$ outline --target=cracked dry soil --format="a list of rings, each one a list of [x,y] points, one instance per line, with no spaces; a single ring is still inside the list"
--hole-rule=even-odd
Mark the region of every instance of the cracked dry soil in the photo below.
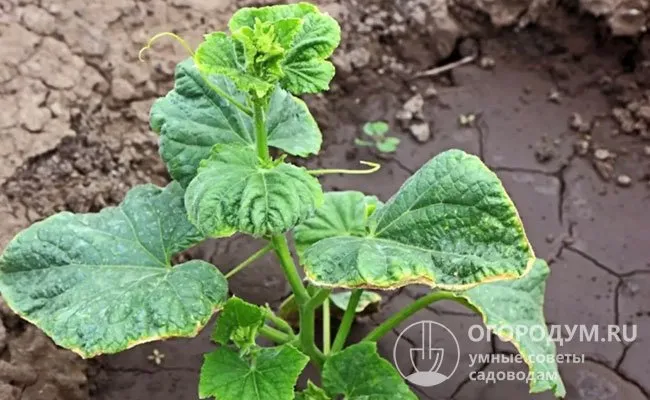
[[[375,160],[378,155],[354,147],[353,141],[365,121],[384,119],[403,141],[394,157],[380,159],[384,167],[372,177],[328,176],[322,180],[326,189],[358,189],[386,200],[413,171],[438,152],[454,147],[479,155],[498,174],[517,205],[537,254],[550,261],[552,272],[547,288],[546,314],[549,324],[637,324],[639,337],[633,344],[569,342],[558,348],[559,353],[585,354],[586,363],[560,365],[570,400],[646,400],[650,391],[650,227],[649,206],[650,182],[650,39],[643,34],[648,6],[645,1],[443,0],[325,0],[317,2],[343,23],[343,43],[333,59],[339,70],[331,92],[307,99],[325,134],[322,154],[304,165],[356,168],[359,160]],[[151,34],[172,29],[196,45],[202,33],[222,28],[234,8],[263,2],[223,0],[166,0],[98,2],[90,0],[0,0],[0,248],[27,225],[62,209],[85,213],[119,202],[128,188],[142,182],[164,183],[169,177],[157,156],[157,140],[148,130],[148,109],[153,100],[171,88],[174,64],[186,56],[178,44],[166,42],[155,45],[146,64],[137,62],[138,50]],[[121,354],[86,361],[58,348],[34,327],[22,321],[3,305],[0,309],[0,400],[67,400],[194,399],[202,353],[211,349],[208,327],[197,337],[142,345]],[[461,367],[450,380],[432,389],[413,388],[421,399],[550,399],[548,395],[530,396],[523,382],[480,383],[468,380],[470,371],[522,370],[522,365],[485,364],[469,367],[468,354],[512,353],[514,348],[498,341],[476,343],[462,336],[479,318],[452,304],[441,303],[423,311],[403,325],[426,318],[440,321],[455,332],[461,342]],[[232,292],[253,302],[278,304],[289,292],[272,256],[268,256],[232,279]],[[186,256],[207,259],[226,271],[261,244],[243,237],[205,243]],[[425,292],[427,288],[413,287],[385,294],[380,312],[359,319],[352,339],[360,337],[393,311]],[[477,61],[433,78],[413,79],[414,73],[470,55],[478,54]],[[380,342],[381,351],[390,358],[398,330]],[[147,359],[155,348],[166,355],[159,366]],[[472,123],[459,125],[459,115],[474,115]]]

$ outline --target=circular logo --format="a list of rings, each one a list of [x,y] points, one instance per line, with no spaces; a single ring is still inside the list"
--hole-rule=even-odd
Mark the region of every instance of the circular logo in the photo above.
[[[435,321],[423,320],[412,324],[405,328],[399,335],[395,343],[393,351],[393,361],[402,377],[415,385],[426,387],[436,386],[449,379],[457,369],[460,359],[460,349],[458,340],[452,332],[445,326]],[[403,360],[405,353],[407,353],[408,361]]]

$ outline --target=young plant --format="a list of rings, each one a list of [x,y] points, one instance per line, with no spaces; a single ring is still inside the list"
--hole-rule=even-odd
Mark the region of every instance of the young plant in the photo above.
[[[300,158],[319,153],[322,134],[305,104],[294,95],[325,91],[334,75],[334,66],[327,60],[339,43],[340,30],[336,21],[308,3],[240,9],[229,22],[230,33],[212,32],[176,69],[175,88],[152,105],[151,128],[160,135],[160,153],[174,182],[163,188],[148,184],[132,188],[120,205],[89,214],[58,213],[17,234],[0,257],[0,291],[10,308],[48,334],[55,342],[85,358],[122,351],[142,343],[174,337],[194,337],[216,312],[220,311],[212,337],[218,348],[205,355],[199,383],[199,397],[223,400],[352,399],[416,399],[392,365],[377,354],[376,341],[419,310],[438,300],[456,301],[479,313],[490,330],[519,349],[531,370],[530,391],[565,394],[554,360],[555,349],[545,328],[542,306],[548,267],[534,255],[513,204],[498,179],[478,158],[457,150],[445,151],[422,166],[386,203],[357,191],[323,193],[317,177],[338,170],[307,170],[270,155],[269,146]],[[273,311],[230,296],[226,279],[269,251],[275,252],[291,289],[299,319],[297,332]],[[361,342],[348,346],[347,337],[358,311],[377,298],[363,289],[388,290],[412,284],[427,284],[432,291],[383,322]],[[200,259],[173,265],[173,256],[207,239],[231,236],[238,231],[269,242],[225,277],[216,267]],[[321,370],[322,388],[310,383],[304,391],[296,392],[296,380],[309,362]],[[350,290],[331,299],[337,305],[346,308],[338,332],[330,332],[330,300],[333,289]],[[306,280],[301,278],[286,239],[292,230]],[[316,345],[314,328],[317,310],[322,310],[324,344]],[[271,348],[258,345],[260,335],[275,343]]]
[[[372,147],[381,153],[394,153],[397,149],[400,142],[399,138],[386,136],[389,130],[389,126],[386,122],[380,121],[373,122],[367,122],[363,127],[363,132],[369,139],[363,139],[355,138],[355,145],[362,147]]]

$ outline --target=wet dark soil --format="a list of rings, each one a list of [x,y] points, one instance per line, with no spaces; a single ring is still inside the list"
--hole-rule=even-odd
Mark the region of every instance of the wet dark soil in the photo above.
[[[497,172],[517,206],[537,255],[550,261],[552,273],[547,286],[546,317],[551,324],[638,324],[638,340],[632,344],[567,342],[558,352],[585,355],[586,363],[560,365],[570,399],[626,400],[647,399],[650,392],[650,279],[650,252],[646,246],[650,235],[650,134],[650,92],[647,87],[650,55],[647,39],[613,39],[597,20],[559,10],[543,15],[534,26],[516,30],[476,30],[475,38],[458,40],[453,36],[434,41],[429,31],[390,29],[398,24],[393,7],[377,1],[388,17],[372,21],[371,14],[345,3],[329,11],[342,14],[347,44],[337,62],[340,71],[330,93],[307,99],[324,133],[325,143],[320,157],[303,163],[312,167],[358,168],[360,160],[381,161],[383,169],[371,176],[325,176],[321,182],[329,190],[355,189],[387,200],[418,167],[443,150],[456,147],[477,155]],[[119,201],[130,185],[148,181],[164,183],[168,178],[156,154],[156,139],[147,133],[146,112],[150,99],[165,92],[171,83],[170,68],[158,65],[153,87],[133,85],[144,94],[140,97],[95,87],[107,104],[92,105],[79,98],[69,124],[77,134],[18,166],[1,186],[0,207],[9,207],[9,227],[20,226],[60,210],[94,211]],[[210,325],[196,338],[146,344],[117,355],[100,357],[87,363],[54,345],[34,328],[2,308],[0,324],[0,399],[95,399],[100,400],[195,399],[202,354],[214,347],[209,340]],[[530,396],[523,382],[480,383],[468,379],[470,371],[520,370],[522,365],[484,364],[471,367],[465,362],[449,381],[432,389],[414,388],[421,399],[549,399],[548,395]],[[273,256],[267,256],[231,280],[231,292],[254,303],[277,305],[289,292]],[[440,321],[458,334],[463,360],[470,354],[509,353],[515,351],[505,343],[472,343],[464,332],[480,319],[457,306],[442,303],[419,313],[403,325],[426,319]],[[189,252],[188,257],[206,259],[226,272],[262,245],[247,238],[239,237],[209,242]],[[402,140],[395,155],[385,156],[353,145],[365,121],[389,121],[392,135]],[[351,338],[359,338],[387,316],[427,290],[417,287],[385,294],[380,312],[360,319]],[[477,54],[476,61],[432,78],[413,78],[420,71],[457,60],[468,54]],[[398,330],[379,342],[380,350],[390,359]],[[199,24],[200,8],[188,1],[188,28]],[[159,366],[148,359],[155,349],[166,355]],[[108,81],[111,69],[97,60],[96,68]],[[425,126],[429,132],[428,138],[414,136]],[[473,116],[470,123],[460,123],[460,116]],[[490,23],[479,18],[478,25]]]

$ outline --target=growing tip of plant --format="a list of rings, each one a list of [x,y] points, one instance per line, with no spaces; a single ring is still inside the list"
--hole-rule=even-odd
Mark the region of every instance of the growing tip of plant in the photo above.
[[[140,49],[138,56],[139,61],[143,62],[145,61],[143,56],[146,51],[150,49],[154,42],[163,37],[170,37],[179,42],[192,57],[194,57],[194,52],[187,42],[183,38],[172,32],[162,32],[157,34],[150,38],[146,45]]]
[[[336,169],[329,169],[309,170],[309,174],[317,176],[329,174],[341,174],[360,175],[371,174],[378,171],[381,167],[381,165],[377,163],[366,161],[360,161],[360,164],[365,165],[370,167],[369,169],[363,170]]]

